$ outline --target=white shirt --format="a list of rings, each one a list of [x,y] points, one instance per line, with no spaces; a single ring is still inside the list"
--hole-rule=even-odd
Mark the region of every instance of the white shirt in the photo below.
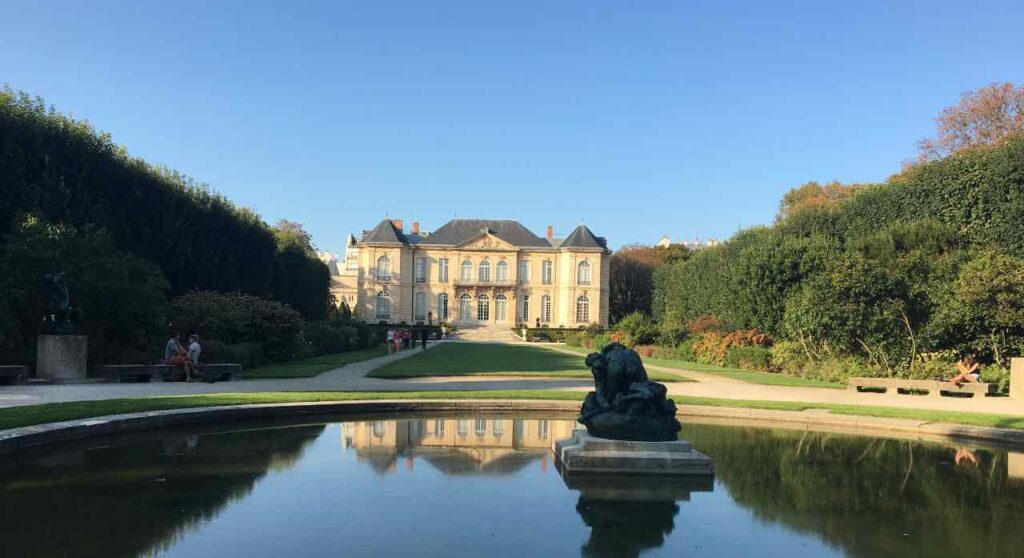
[[[191,360],[193,364],[198,365],[199,361],[199,357],[201,353],[201,347],[198,341],[193,341],[189,346],[188,353]]]

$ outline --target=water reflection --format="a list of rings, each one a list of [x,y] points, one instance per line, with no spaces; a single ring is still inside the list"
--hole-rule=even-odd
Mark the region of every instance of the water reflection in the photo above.
[[[553,441],[570,436],[573,421],[485,416],[428,418],[260,428],[256,426],[212,432],[170,430],[110,440],[16,462],[0,461],[1,556],[185,556],[192,558],[235,556],[572,556],[820,556],[858,558],[886,556],[1020,556],[1024,536],[1024,453],[992,448],[733,425],[685,424],[682,435],[717,462],[714,486],[639,477],[561,477],[548,453]]]
[[[690,500],[691,492],[711,492],[713,488],[713,476],[655,476],[588,474],[571,474],[559,466],[558,469],[567,487],[580,493],[575,509],[585,525],[591,529],[589,540],[581,546],[581,555],[590,558],[635,557],[645,550],[661,547],[675,527],[675,518],[680,509],[677,502]]]
[[[439,418],[432,419],[383,420],[342,424],[342,442],[344,449],[353,448],[359,460],[369,463],[377,473],[386,474],[395,472],[399,461],[404,459],[406,470],[414,470],[416,457],[448,475],[510,475],[536,461],[546,468],[554,440],[569,437],[575,424],[572,420],[508,418]]]

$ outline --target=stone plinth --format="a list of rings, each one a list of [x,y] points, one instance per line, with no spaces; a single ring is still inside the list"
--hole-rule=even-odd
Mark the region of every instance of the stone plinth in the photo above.
[[[85,379],[87,375],[87,336],[79,335],[41,335],[38,337],[36,374],[38,378],[58,381],[77,380]]]
[[[1009,395],[1011,399],[1024,401],[1024,358],[1012,358],[1011,363],[1010,376]]]
[[[611,440],[594,437],[583,430],[575,430],[572,438],[555,442],[556,457],[561,467],[570,474],[583,473],[613,473],[643,475],[649,474],[666,475],[713,475],[713,459],[693,449],[690,443],[684,440],[657,442]]]

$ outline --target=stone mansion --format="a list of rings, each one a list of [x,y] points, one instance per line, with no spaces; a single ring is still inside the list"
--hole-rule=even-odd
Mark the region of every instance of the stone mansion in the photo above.
[[[577,328],[592,324],[608,326],[609,269],[610,255],[606,241],[581,224],[563,239],[554,238],[550,225],[544,238],[537,236],[517,221],[453,219],[434,232],[421,232],[417,222],[406,233],[402,220],[384,219],[374,229],[364,232],[358,241],[350,233],[343,259],[327,254],[322,255],[332,274],[332,292],[340,304],[344,302],[362,321],[417,324],[448,322],[460,324],[519,325]]]

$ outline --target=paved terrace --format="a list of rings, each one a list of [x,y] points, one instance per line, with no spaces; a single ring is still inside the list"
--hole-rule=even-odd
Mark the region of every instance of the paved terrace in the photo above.
[[[422,391],[523,390],[575,390],[586,391],[592,389],[592,381],[585,379],[477,376],[433,377],[388,380],[365,377],[370,371],[393,361],[411,357],[419,353],[420,349],[411,349],[400,353],[346,365],[311,378],[246,380],[209,384],[199,383],[82,384],[31,386],[0,386],[0,407],[7,407],[59,402],[174,395],[292,391]],[[1004,397],[990,398],[963,398],[892,395],[854,392],[835,389],[762,385],[695,371],[685,371],[647,364],[649,369],[685,376],[698,381],[668,384],[670,394],[713,398],[871,406],[1001,414],[1024,416],[1024,403]],[[576,353],[549,346],[549,350],[565,352],[582,357]]]

